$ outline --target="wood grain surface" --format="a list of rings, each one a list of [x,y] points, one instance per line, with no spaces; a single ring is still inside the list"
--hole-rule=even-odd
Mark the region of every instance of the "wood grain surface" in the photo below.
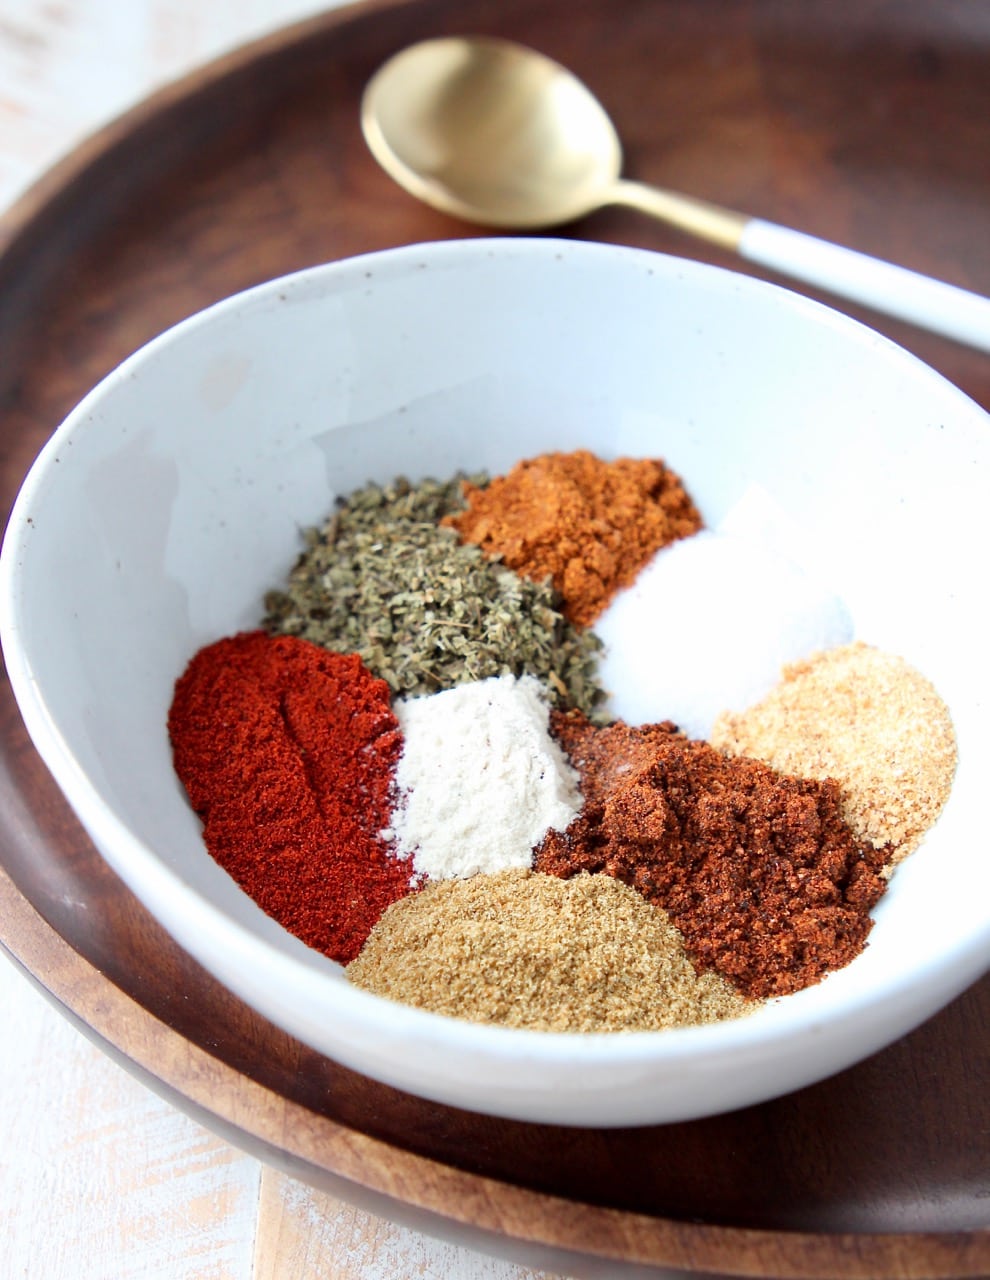
[[[627,172],[761,215],[990,294],[990,10],[967,0],[853,0],[795,5],[784,0],[627,0],[619,20],[607,0],[533,5],[516,0],[371,3],[310,21],[165,91],[72,155],[0,223],[0,482],[7,507],[39,447],[70,406],[120,359],[170,323],[235,290],[300,266],[394,244],[478,234],[400,194],[369,159],[360,136],[356,105],[367,76],[392,52],[414,38],[469,29],[522,38],[572,66],[605,100],[627,145]],[[618,1274],[639,1264],[673,1274],[800,1276],[976,1276],[990,1273],[987,1137],[990,1127],[990,982],[985,980],[908,1038],[834,1079],[766,1105],[690,1124],[621,1131],[574,1130],[493,1120],[414,1099],[346,1071],[278,1032],[217,985],[165,936],[95,854],[29,745],[6,683],[0,691],[0,937],[10,952],[105,1045],[162,1092],[270,1162],[329,1191],[533,1263],[581,1274]],[[908,327],[854,311],[925,359],[990,408],[990,359]],[[567,233],[732,263],[626,210],[593,215]]]

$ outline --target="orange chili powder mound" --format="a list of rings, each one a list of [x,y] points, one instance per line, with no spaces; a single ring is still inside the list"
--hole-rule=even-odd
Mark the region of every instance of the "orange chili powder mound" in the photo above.
[[[176,684],[168,722],[175,769],[204,825],[204,840],[211,855],[270,916],[306,943],[343,964],[352,960],[387,907],[410,892],[411,861],[393,856],[379,833],[389,825],[402,736],[390,706],[390,687],[367,671],[357,656],[332,653],[306,640],[254,631],[223,639],[198,651]]]
[[[539,582],[549,577],[562,600],[562,612],[576,626],[590,626],[618,590],[629,585],[657,550],[671,542],[698,532],[703,520],[676,474],[660,460],[623,458],[606,462],[585,449],[569,453],[549,453],[521,462],[483,488],[465,484],[466,511],[446,516],[442,523],[456,529],[464,541],[478,544],[487,556],[499,559],[522,576]]]
[[[663,909],[684,935],[686,949],[699,971],[715,969],[746,996],[760,998],[787,994],[807,986],[853,959],[864,948],[872,923],[869,913],[884,891],[883,853],[856,839],[842,819],[842,794],[836,782],[792,778],[750,758],[727,758],[706,743],[685,738],[670,722],[633,728],[620,721],[599,730],[578,713],[553,712],[551,726],[580,775],[585,808],[563,833],[550,831],[536,855],[534,870],[566,877],[582,871],[611,873]]]

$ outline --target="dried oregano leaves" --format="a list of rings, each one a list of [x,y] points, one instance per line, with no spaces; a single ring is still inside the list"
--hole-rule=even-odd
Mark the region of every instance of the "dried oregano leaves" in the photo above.
[[[600,643],[593,633],[576,628],[562,616],[553,586],[524,579],[438,523],[444,516],[463,510],[462,481],[484,486],[487,476],[456,476],[445,483],[429,479],[414,485],[402,477],[383,487],[372,483],[344,498],[323,528],[305,531],[306,546],[283,589],[266,594],[264,626],[271,632],[299,636],[337,652],[354,653],[399,696],[417,696],[497,675],[533,675],[542,681],[553,705],[578,708],[591,716],[605,699],[595,677]]]

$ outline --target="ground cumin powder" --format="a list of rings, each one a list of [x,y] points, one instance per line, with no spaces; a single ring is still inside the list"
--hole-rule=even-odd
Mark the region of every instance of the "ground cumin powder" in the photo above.
[[[842,788],[844,817],[856,836],[883,851],[891,866],[915,849],[938,815],[951,791],[957,752],[953,724],[947,708],[930,682],[901,658],[858,642],[822,652],[786,667],[779,683],[765,699],[741,714],[723,713],[715,722],[711,742],[724,753],[756,757],[783,772],[814,779],[834,778]]]
[[[685,953],[683,939],[664,914],[647,904],[640,895],[611,877],[580,874],[566,881],[519,868],[490,874],[433,883],[388,910],[372,932],[359,957],[347,967],[347,977],[357,985],[385,997],[452,1017],[544,1031],[584,1032],[658,1029],[738,1017],[755,1007],[715,973],[698,974]]]
[[[579,714],[552,713],[552,727],[580,775],[585,808],[564,833],[549,832],[535,858],[535,870],[566,877],[581,871],[605,872],[634,887],[653,905],[664,908],[683,934],[689,955],[701,970],[714,968],[749,997],[778,996],[804,988],[854,958],[862,950],[872,924],[869,913],[884,891],[883,856],[869,845],[856,840],[843,820],[838,784],[783,776],[756,760],[727,758],[706,743],[685,738],[669,723],[634,728],[619,722],[598,730]]]
[[[585,449],[569,453],[549,453],[521,462],[483,488],[465,484],[466,511],[446,516],[443,523],[456,529],[464,541],[480,545],[486,555],[496,557],[525,578],[541,582],[549,577],[561,598],[564,615],[577,626],[590,626],[619,589],[628,586],[657,550],[675,540],[698,532],[702,519],[678,477],[659,460],[622,458],[606,462]]]

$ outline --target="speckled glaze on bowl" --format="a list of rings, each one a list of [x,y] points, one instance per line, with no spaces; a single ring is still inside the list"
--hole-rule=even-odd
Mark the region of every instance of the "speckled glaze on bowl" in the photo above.
[[[10,521],[0,564],[0,636],[12,686],[33,741],[103,856],[176,939],[228,987],[274,1022],[338,1061],[397,1087],[456,1106],[524,1120],[603,1126],[683,1120],[747,1105],[810,1083],[875,1051],[931,1016],[990,964],[990,876],[983,797],[990,766],[990,673],[983,629],[984,508],[990,488],[990,419],[944,379],[880,335],[796,294],[708,266],[635,250],[545,239],[510,239],[416,245],[312,269],[235,296],[163,334],[102,381],[56,432],[29,474]],[[322,518],[337,495],[373,479],[505,468],[540,451],[583,447],[602,453],[663,456],[683,477],[707,521],[714,524],[753,483],[761,486],[798,529],[805,552],[818,558],[851,610],[859,637],[902,654],[933,680],[953,712],[961,757],[952,798],[924,845],[896,872],[864,954],[820,984],[736,1022],[657,1033],[570,1037],[483,1027],[397,1006],[350,987],[337,967],[280,930],[212,861],[172,768],[165,721],[174,681],[198,646],[259,622],[262,592],[279,582],[297,554],[299,526]]]

